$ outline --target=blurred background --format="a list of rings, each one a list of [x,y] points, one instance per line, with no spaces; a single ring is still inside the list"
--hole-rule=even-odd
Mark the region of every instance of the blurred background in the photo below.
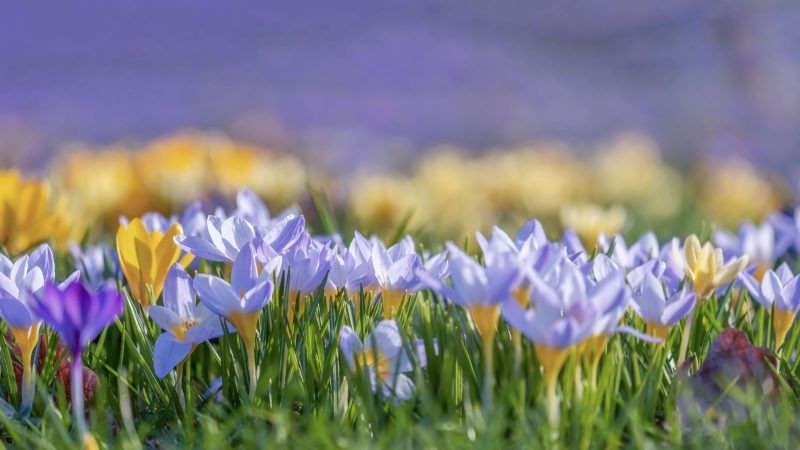
[[[193,147],[247,146],[247,152],[269,153],[271,172],[260,172],[232,185],[262,183],[261,194],[281,206],[295,201],[311,169],[335,176],[367,173],[374,178],[337,190],[368,195],[379,217],[398,206],[382,204],[411,187],[382,174],[396,170],[412,173],[413,188],[445,192],[475,186],[442,183],[456,167],[473,166],[467,180],[477,179],[489,166],[501,171],[520,164],[508,155],[525,154],[525,170],[556,171],[562,178],[587,171],[599,176],[593,182],[609,184],[619,170],[637,170],[667,162],[674,168],[668,174],[645,172],[655,192],[680,177],[724,168],[721,179],[740,190],[765,195],[761,181],[769,182],[777,205],[796,189],[800,150],[800,4],[794,0],[661,1],[426,1],[378,2],[363,0],[285,2],[196,0],[191,2],[81,0],[77,2],[19,2],[4,7],[0,19],[0,164],[51,177],[71,191],[79,190],[83,173],[69,166],[87,167],[95,151],[154,152],[186,170],[181,157],[166,157]],[[540,194],[520,215],[541,214],[567,201],[627,202],[627,198],[583,195],[580,188],[542,194],[542,186],[529,186],[524,195]],[[174,182],[144,180],[167,194],[167,204],[182,204],[196,193],[188,183],[175,200]],[[499,217],[506,214],[508,185],[487,194]],[[254,165],[252,154],[231,164],[230,174]],[[387,222],[396,225],[406,214],[403,208]],[[119,173],[104,169],[110,183],[118,182]],[[189,178],[197,181],[209,178],[208,169]],[[646,190],[641,184],[611,189]],[[419,179],[436,179],[435,185],[420,185]],[[162,202],[142,202],[140,209],[166,203]],[[263,181],[270,174],[289,181]],[[406,209],[420,210],[412,198]]]

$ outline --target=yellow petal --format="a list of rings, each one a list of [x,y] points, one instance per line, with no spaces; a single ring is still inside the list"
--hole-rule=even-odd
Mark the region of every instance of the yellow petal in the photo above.
[[[155,260],[153,286],[155,298],[159,296],[169,270],[179,259],[181,250],[174,242],[173,238],[178,235],[183,234],[182,228],[180,224],[176,223],[171,226],[161,238],[153,250]]]
[[[714,274],[713,283],[716,287],[720,287],[731,282],[747,265],[748,261],[748,257],[746,255],[730,262],[726,265],[718,272]]]
[[[699,261],[701,250],[701,246],[699,240],[696,235],[692,234],[685,240],[684,247],[684,253],[686,261],[687,274],[691,277],[693,277]]]

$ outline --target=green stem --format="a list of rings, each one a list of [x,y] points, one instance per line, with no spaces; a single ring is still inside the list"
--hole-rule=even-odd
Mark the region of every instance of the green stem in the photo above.
[[[482,404],[484,415],[487,415],[491,407],[493,399],[494,379],[494,375],[493,354],[494,350],[493,339],[493,335],[489,336],[482,339],[484,355],[484,372]]]
[[[176,383],[176,389],[179,402],[182,410],[185,411],[186,407],[185,393],[184,392],[183,385],[184,365],[185,361],[183,361],[178,364],[176,371],[177,376]]]
[[[693,327],[694,318],[695,314],[693,312],[688,318],[685,325],[682,336],[680,347],[680,351],[677,366],[679,368],[684,364],[686,357],[692,327]]]
[[[511,333],[515,359],[514,360],[514,373],[517,378],[520,373],[521,369],[523,354],[521,334],[519,330],[512,329]]]
[[[20,407],[20,411],[25,415],[29,414],[32,409],[35,391],[35,378],[36,374],[33,368],[31,352],[23,352],[23,366],[21,398]]]
[[[560,406],[557,394],[557,383],[558,377],[554,375],[547,383],[546,391],[547,411],[548,420],[551,426],[553,433],[557,435],[558,426],[560,418]]]
[[[85,419],[84,406],[83,372],[82,361],[82,353],[73,354],[73,358],[70,369],[71,387],[71,396],[75,425],[82,442],[86,441],[89,434],[87,425]]]

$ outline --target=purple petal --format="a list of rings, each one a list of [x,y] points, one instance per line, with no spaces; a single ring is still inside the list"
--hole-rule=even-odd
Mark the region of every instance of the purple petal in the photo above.
[[[231,313],[237,311],[241,311],[241,305],[239,296],[228,283],[219,278],[208,275],[202,274],[196,276],[194,280],[194,287],[201,301],[208,309],[221,316],[226,317]]]
[[[173,327],[182,323],[181,317],[171,310],[165,307],[157,305],[153,305],[148,309],[147,313],[151,320],[152,320],[166,332],[172,332]]]
[[[266,306],[271,301],[274,287],[272,281],[264,281],[246,293],[243,298],[243,311],[249,313],[255,312],[260,310]]]
[[[339,343],[342,353],[350,367],[354,366],[354,355],[363,351],[363,345],[357,334],[348,326],[343,326],[340,331],[339,338]]]
[[[178,247],[185,251],[198,257],[209,261],[224,262],[231,262],[227,255],[226,255],[215,247],[212,243],[204,239],[192,236],[179,235],[174,237],[174,241]]]
[[[192,280],[180,264],[175,264],[170,269],[165,281],[163,289],[163,302],[165,307],[172,312],[179,318],[188,318],[195,305],[195,294],[192,285]]]
[[[192,344],[177,341],[170,333],[162,333],[156,341],[153,351],[154,363],[154,370],[157,377],[163,378],[188,356],[192,348]]]
[[[257,264],[255,258],[253,247],[249,242],[242,248],[233,264],[231,275],[231,285],[235,292],[245,292],[251,289],[255,286],[258,277]]]

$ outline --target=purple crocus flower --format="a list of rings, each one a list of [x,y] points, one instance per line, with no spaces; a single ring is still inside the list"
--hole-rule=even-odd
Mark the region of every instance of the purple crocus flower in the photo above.
[[[358,262],[349,249],[344,249],[338,254],[333,254],[330,263],[330,269],[326,283],[326,292],[330,295],[334,294],[343,289],[351,296],[357,294],[361,289],[373,284],[374,275],[371,267],[367,262],[363,261]]]
[[[110,282],[112,282],[112,278],[106,276],[107,263],[112,265],[109,271],[112,274],[118,273],[119,269],[118,258],[116,251],[112,252],[108,245],[104,244],[100,244],[92,245],[82,248],[76,244],[72,244],[69,248],[77,268],[83,276],[93,288],[98,289]]]
[[[654,233],[649,232],[644,234],[635,242],[629,247],[621,235],[615,235],[613,239],[609,239],[604,235],[599,236],[599,245],[602,252],[606,253],[611,249],[611,254],[609,255],[614,262],[624,269],[629,270],[653,259],[658,257],[660,250],[658,241]],[[613,249],[611,248],[613,243]]]
[[[447,249],[449,257],[450,285],[422,270],[418,270],[418,276],[427,287],[451,301],[468,310],[479,332],[487,345],[493,339],[501,305],[513,300],[513,291],[522,277],[517,258],[507,254],[500,254],[487,266],[482,265],[453,244],[448,242]]]
[[[258,374],[255,358],[255,350],[257,326],[262,310],[271,300],[274,288],[271,278],[271,273],[265,270],[260,277],[252,243],[243,246],[232,266],[230,283],[218,277],[204,274],[196,275],[193,285],[203,305],[216,314],[225,318],[234,326],[242,339],[247,353],[250,378],[250,386],[249,390],[251,397],[255,395]]]
[[[334,250],[329,247],[308,238],[283,255],[277,256],[264,268],[278,274],[279,277],[288,277],[288,290],[290,298],[310,294],[322,284],[331,267],[331,261],[334,255]]]
[[[664,263],[658,264],[648,264],[641,273],[641,277],[635,276],[639,280],[633,285],[632,294],[633,301],[632,305],[635,312],[646,322],[648,334],[665,341],[670,329],[681,320],[693,312],[696,302],[696,295],[692,293],[685,287],[679,291],[671,292],[666,291],[665,287],[659,278],[658,273],[664,271]]]
[[[503,310],[503,316],[510,324],[518,329],[535,343],[551,348],[566,348],[578,344],[592,336],[610,334],[617,331],[628,331],[619,327],[618,323],[627,305],[628,294],[626,288],[624,276],[619,272],[613,273],[597,283],[588,280],[577,267],[568,262],[562,268],[557,280],[549,282],[533,271],[530,275],[534,308],[526,311],[516,303],[508,303]]]
[[[589,255],[580,239],[580,238],[574,230],[567,228],[562,235],[561,243],[569,259],[580,265],[582,265],[588,261]]]
[[[373,244],[370,260],[374,277],[375,283],[379,287],[384,310],[384,318],[389,318],[399,310],[404,297],[408,294],[415,292],[420,283],[417,273],[422,267],[421,257],[415,251],[413,242],[409,236],[387,249],[381,241]]]
[[[102,288],[96,292],[88,289],[77,279],[59,286],[50,282],[46,283],[43,289],[30,304],[31,310],[37,315],[48,325],[59,333],[61,340],[70,350],[73,357],[79,358],[86,346],[117,318],[122,314],[123,306],[123,298],[117,289],[110,286]]]
[[[265,271],[260,277],[252,245],[245,245],[232,266],[230,283],[216,276],[204,274],[197,274],[192,285],[204,306],[216,314],[229,320],[236,328],[245,342],[254,345],[255,339],[255,327],[258,315],[271,299],[273,290],[273,284],[269,275]]]
[[[785,262],[776,270],[767,270],[761,282],[751,275],[747,273],[740,274],[740,279],[749,292],[752,298],[765,307],[772,308],[773,319],[776,335],[776,345],[780,347],[793,323],[800,306],[800,275],[794,275]]]
[[[29,412],[32,405],[35,391],[35,374],[32,357],[33,351],[39,340],[39,331],[41,320],[29,307],[34,295],[40,293],[46,283],[53,281],[55,274],[55,265],[51,249],[45,243],[30,253],[19,258],[13,262],[0,254],[0,315],[7,323],[20,351],[23,367],[20,409],[23,413]],[[79,278],[80,272],[75,272],[69,277],[68,282]]]
[[[793,212],[787,213],[775,213],[770,217],[769,222],[774,228],[776,236],[776,253],[778,257],[782,257],[790,248],[796,252],[800,252],[800,207],[796,207]]]
[[[224,333],[219,316],[202,304],[197,304],[191,278],[180,265],[176,264],[170,270],[165,281],[163,292],[163,298],[164,306],[154,305],[148,310],[149,317],[164,330],[155,343],[154,352],[154,367],[157,377],[164,377],[176,366],[186,359],[194,347],[206,341],[220,336]]]
[[[536,248],[540,247],[548,242],[544,228],[538,220],[532,219],[524,224],[518,231],[515,238],[518,247],[522,247],[529,242],[532,247]]]
[[[733,234],[725,230],[717,229],[714,233],[714,243],[723,250],[723,255],[726,260],[732,258],[746,255],[760,277],[788,249],[788,242],[778,242],[774,227],[769,221],[757,226],[749,222],[741,223],[738,234]]]
[[[231,263],[235,260],[243,246],[252,241],[256,235],[253,226],[241,217],[231,217],[224,220],[211,214],[207,219],[205,232],[200,236],[181,235],[174,238],[175,242],[181,249],[198,257],[211,261]]]
[[[256,259],[263,264],[269,264],[274,257],[286,254],[297,246],[303,245],[312,240],[305,228],[305,218],[301,215],[297,215],[289,214],[272,222],[266,227],[255,227],[256,236],[253,241],[256,252]]]
[[[55,274],[55,265],[52,250],[44,243],[32,252],[19,258],[14,263],[4,256],[0,254],[0,315],[12,329],[29,329],[41,320],[29,309],[30,294],[38,294],[46,283],[54,281]]]
[[[356,365],[360,365],[367,371],[373,393],[380,387],[385,397],[393,396],[399,400],[406,400],[412,397],[414,386],[413,381],[403,373],[413,370],[411,356],[405,348],[395,320],[384,320],[379,323],[363,342],[351,327],[345,326],[340,330],[339,344],[343,355],[349,366],[354,369]],[[419,367],[424,367],[427,362],[423,341],[418,339],[415,345]]]
[[[83,351],[99,334],[122,314],[124,301],[122,296],[116,288],[109,286],[95,292],[87,289],[81,282],[76,280],[61,286],[57,286],[51,282],[47,283],[40,294],[33,299],[30,305],[35,314],[42,318],[45,323],[58,332],[62,342],[68,347],[72,357],[70,370],[71,380],[71,395],[73,410],[77,427],[86,448],[97,448],[97,444],[89,433],[85,421],[83,398],[83,369],[81,360]]]

